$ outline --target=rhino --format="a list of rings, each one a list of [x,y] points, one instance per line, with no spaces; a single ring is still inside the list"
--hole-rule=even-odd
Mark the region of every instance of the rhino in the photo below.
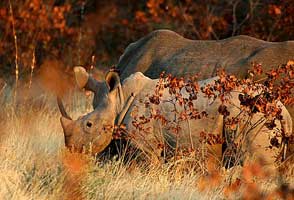
[[[168,30],[156,30],[128,46],[119,60],[116,67],[120,72],[120,77],[123,81],[127,77],[136,72],[141,72],[145,75],[153,79],[159,78],[160,74],[164,71],[168,74],[180,77],[186,77],[192,74],[199,74],[199,80],[210,78],[215,76],[219,68],[224,68],[227,73],[233,74],[239,78],[243,78],[247,76],[249,70],[254,62],[262,65],[266,71],[272,68],[286,63],[290,60],[294,60],[294,41],[276,42],[269,42],[261,40],[248,36],[242,35],[236,36],[221,40],[193,40],[187,39],[172,31]],[[93,108],[95,109],[97,96],[100,92],[96,92],[99,87],[103,90],[103,81],[97,81],[89,77],[87,84],[82,83],[85,89],[94,92]],[[294,107],[287,106],[290,113],[294,116]]]
[[[215,76],[219,68],[224,68],[227,73],[233,74],[239,78],[244,78],[253,63],[260,63],[267,69],[285,64],[290,60],[294,60],[294,41],[278,42],[268,42],[248,36],[241,35],[221,40],[193,40],[187,39],[172,31],[168,30],[156,30],[135,42],[130,44],[125,50],[122,56],[120,57],[116,67],[120,72],[120,77],[123,81],[127,77],[136,72],[141,72],[150,78],[154,79],[159,78],[160,74],[164,71],[168,74],[172,74],[173,76],[184,77],[194,74],[199,74],[199,80],[210,78]],[[86,89],[94,92],[100,87],[100,83],[90,78],[88,84],[82,83]],[[94,93],[98,95],[99,93]]]
[[[150,108],[146,107],[144,100],[148,95],[153,94],[159,79],[151,79],[139,72],[134,73],[122,81],[119,75],[116,71],[112,71],[108,72],[103,82],[98,82],[81,67],[75,67],[74,70],[77,82],[80,87],[91,86],[97,90],[93,91],[96,93],[94,101],[95,109],[91,112],[74,120],[71,119],[65,110],[61,100],[59,100],[59,106],[62,116],[60,120],[64,133],[65,143],[68,148],[74,147],[76,151],[83,151],[83,149],[91,149],[91,153],[98,154],[104,150],[112,141],[115,127],[124,124],[125,126],[127,138],[131,145],[140,150],[148,159],[160,162],[163,153],[163,149],[159,144],[168,144],[173,150],[178,145],[183,148],[189,148],[192,144],[194,149],[204,144],[201,138],[201,133],[205,132],[223,136],[225,131],[224,119],[224,115],[218,112],[221,102],[217,99],[212,100],[199,93],[194,105],[197,109],[206,111],[208,118],[203,118],[181,122],[181,136],[177,139],[172,131],[161,126],[158,120],[151,119],[148,123],[142,125],[152,134],[142,134],[134,124],[135,116],[146,116],[150,115]],[[277,130],[281,130],[288,134],[292,134],[292,120],[290,115],[284,105],[280,104],[282,120],[277,123],[277,129],[273,130],[266,128],[264,121],[252,129],[250,133],[244,142],[244,152],[248,152],[247,158],[263,158],[266,165],[273,166],[277,158],[281,153],[285,152],[284,145],[279,145],[271,147],[271,139]],[[166,119],[172,121],[174,117],[173,111],[175,107],[167,102],[162,104],[152,104],[152,110],[159,110]],[[224,153],[222,145],[218,144],[204,145],[208,155],[213,155],[220,163]],[[240,102],[238,98],[239,92],[234,92],[231,97],[231,101],[235,104],[229,104],[227,108],[231,116],[236,116],[241,112],[238,108]],[[210,79],[199,81],[200,88],[218,79],[218,76]],[[252,118],[252,124],[264,117],[261,113],[255,113]],[[167,88],[163,90],[162,99],[168,99],[170,95]],[[278,144],[283,144],[279,138]],[[240,122],[240,126],[245,122]],[[260,132],[264,134],[257,134]]]
[[[121,72],[121,78],[123,79],[136,72],[141,72],[145,75],[151,78],[159,78],[160,73],[164,71],[169,74],[181,77],[193,74],[199,73],[200,80],[210,78],[216,75],[217,69],[221,67],[225,69],[228,73],[236,75],[239,78],[243,78],[247,75],[247,70],[251,67],[252,63],[259,63],[267,69],[285,64],[290,60],[294,60],[294,41],[276,42],[269,42],[261,40],[248,36],[242,35],[236,36],[221,40],[193,40],[187,39],[172,31],[168,30],[156,30],[135,42],[130,44],[125,50],[118,62],[117,67]]]

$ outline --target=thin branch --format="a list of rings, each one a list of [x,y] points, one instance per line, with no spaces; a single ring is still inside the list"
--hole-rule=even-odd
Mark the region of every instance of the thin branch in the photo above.
[[[233,6],[233,27],[232,36],[234,36],[237,28],[237,20],[236,13],[236,9],[239,3],[239,1],[236,1]]]
[[[214,8],[210,9],[210,6],[207,6],[207,14],[208,12],[207,17],[208,27],[210,27],[210,31],[213,36],[216,40],[219,40],[219,38],[215,32],[213,28],[213,23],[212,25],[211,21],[212,23],[211,16],[213,16]]]
[[[4,83],[1,89],[0,90],[0,96],[2,94],[7,85],[7,84],[4,80]]]
[[[266,40],[269,41],[271,41],[272,36],[274,31],[279,23],[281,18],[281,16],[278,16],[280,17],[276,18],[274,25],[272,26],[269,34]]]
[[[196,28],[194,22],[188,19],[187,19],[186,15],[186,11],[184,10],[181,2],[179,2],[179,7],[181,12],[181,16],[182,15],[184,20],[188,25],[192,27],[193,32],[197,35],[198,39],[201,39],[199,40],[203,39],[200,33]]]
[[[254,8],[251,8],[251,2],[250,5],[250,13],[247,13],[243,20],[238,24],[236,15],[236,11],[237,7],[240,2],[241,1],[236,1],[233,6],[233,30],[231,36],[235,36],[236,34],[236,33],[247,20],[251,18],[249,17],[252,16],[252,9],[256,8],[255,7],[254,5]]]
[[[30,77],[29,86],[29,90],[31,88],[32,84],[33,74],[36,63],[35,53],[35,49],[34,47],[32,60],[31,69]]]
[[[12,7],[11,0],[9,0],[10,16],[11,14],[12,20],[12,24],[14,40],[15,50],[15,90],[14,99],[16,102],[17,90],[19,77],[19,73],[18,58],[18,49],[17,40],[17,36],[15,28],[15,23],[13,11]]]

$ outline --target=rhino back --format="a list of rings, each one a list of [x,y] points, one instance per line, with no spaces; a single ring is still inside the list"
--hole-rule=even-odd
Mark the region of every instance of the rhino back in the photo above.
[[[285,42],[277,43],[267,42],[247,36],[238,36],[218,41],[214,40],[189,40],[172,31],[166,30],[159,30],[153,32],[134,43],[130,44],[126,49],[124,54],[120,58],[118,66],[122,73],[122,79],[139,70],[151,78],[158,78],[162,70],[177,76],[186,76],[191,74],[200,73],[200,78],[204,79],[214,76],[218,67],[224,67],[228,72],[233,73],[241,77],[245,75],[252,62],[256,62],[261,63],[268,67],[275,66],[286,63],[290,59],[294,59],[294,42]]]

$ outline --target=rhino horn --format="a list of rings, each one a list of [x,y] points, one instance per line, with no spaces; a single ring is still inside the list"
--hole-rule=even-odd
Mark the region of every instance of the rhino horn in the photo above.
[[[69,126],[72,122],[73,121],[69,119],[62,116],[60,119],[62,126],[64,129]]]
[[[71,130],[70,132],[71,128],[70,127],[72,126],[70,126],[72,123],[74,121],[64,117],[60,117],[60,120],[64,135],[65,144],[67,145],[68,143],[68,137],[72,136],[71,135]]]
[[[62,116],[60,119],[61,124],[64,131],[65,138],[66,140],[66,137],[70,136],[68,131],[67,130],[72,122],[73,120],[69,116],[65,110],[64,106],[60,97],[57,97],[57,100],[58,106]]]
[[[59,109],[61,113],[62,117],[69,119],[67,120],[73,120],[71,118],[67,113],[65,109],[62,101],[60,97],[57,97],[57,101]]]

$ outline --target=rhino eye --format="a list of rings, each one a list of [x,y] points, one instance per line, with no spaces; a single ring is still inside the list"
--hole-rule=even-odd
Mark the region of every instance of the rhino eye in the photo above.
[[[86,126],[87,128],[91,128],[93,124],[91,121],[87,121]]]

